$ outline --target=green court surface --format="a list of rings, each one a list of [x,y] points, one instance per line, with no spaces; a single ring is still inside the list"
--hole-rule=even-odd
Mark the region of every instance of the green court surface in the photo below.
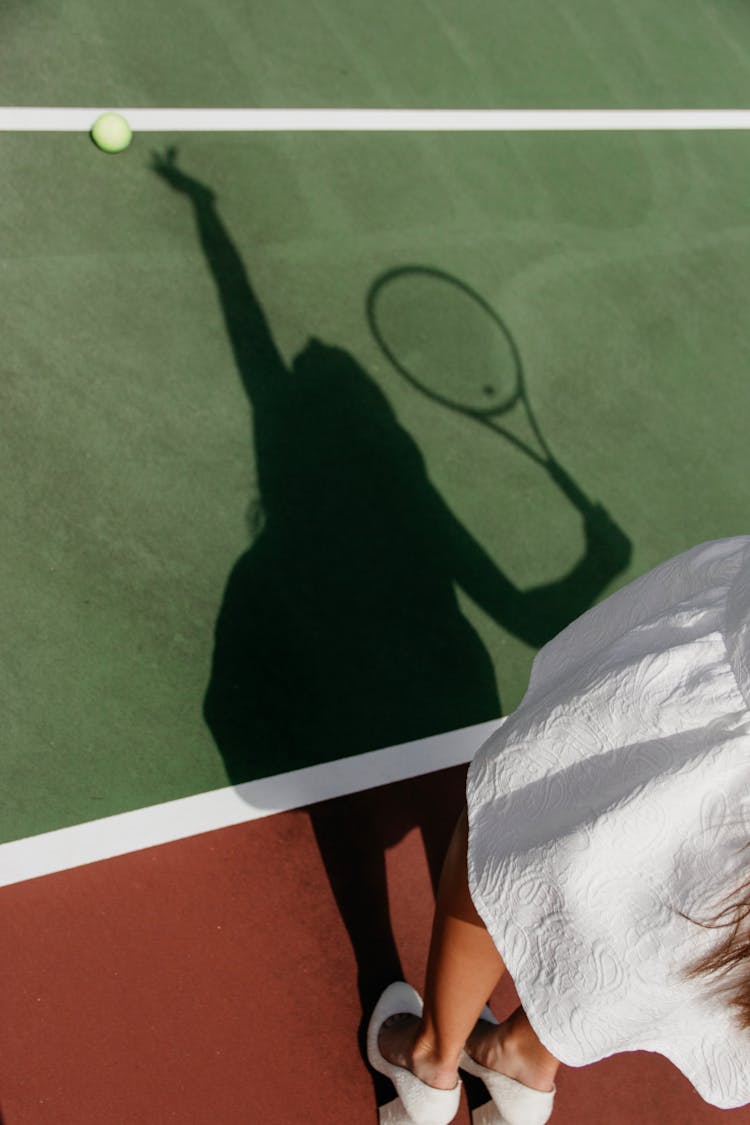
[[[7,0],[0,15],[0,104],[17,105],[247,106],[504,107],[745,107],[748,78],[748,12],[743,0],[661,0],[577,0],[569,4],[551,4],[546,0],[467,0],[386,0],[375,8],[365,0],[280,0],[272,5],[242,0],[156,4],[134,0],[126,6],[74,0],[62,7],[53,0],[39,0],[31,5]]]
[[[748,532],[746,296],[750,282],[750,139],[745,132],[504,135],[393,134],[140,135],[122,156],[102,156],[84,135],[0,136],[3,340],[0,415],[0,599],[6,644],[1,839],[9,840],[482,721],[519,704],[537,646],[592,602],[695,542]],[[208,8],[135,5],[106,14],[91,4],[6,6],[0,57],[0,99],[7,104],[494,106],[742,106],[745,100],[750,16],[740,4],[578,4],[571,10],[541,4],[381,5],[376,23],[365,4],[251,7],[223,1]],[[604,509],[587,541],[580,515],[543,470],[488,428],[419,394],[390,364],[367,326],[366,297],[383,272],[409,264],[445,271],[480,294],[510,328],[544,437],[578,486]],[[154,171],[152,157],[177,143],[179,168],[217,195],[200,239],[195,206]],[[308,366],[278,380],[305,382],[291,407],[269,409],[263,316],[288,369],[302,351]],[[311,337],[344,353],[309,349]]]

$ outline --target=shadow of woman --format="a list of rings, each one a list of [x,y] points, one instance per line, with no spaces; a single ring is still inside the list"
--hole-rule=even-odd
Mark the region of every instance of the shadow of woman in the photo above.
[[[502,627],[538,648],[586,608],[630,559],[630,542],[599,506],[582,512],[587,546],[579,563],[557,582],[525,591],[515,587],[455,517],[430,482],[418,447],[398,422],[382,392],[349,353],[312,339],[287,369],[239,255],[218,214],[211,189],[179,170],[174,149],[154,158],[153,169],[192,202],[201,245],[217,289],[239,376],[250,401],[263,525],[230,574],[216,625],[212,669],[203,710],[232,783],[345,757],[500,717],[501,707],[493,666],[477,634],[460,610],[455,591],[458,584]],[[392,786],[310,806],[308,810],[324,864],[357,960],[360,998],[365,1017],[384,985],[403,975],[389,919],[385,851],[415,827],[421,830],[434,889],[453,827],[462,806],[465,766]]]

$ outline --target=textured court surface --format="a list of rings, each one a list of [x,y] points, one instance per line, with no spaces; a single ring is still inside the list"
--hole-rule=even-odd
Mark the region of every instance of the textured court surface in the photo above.
[[[519,703],[538,642],[606,593],[695,542],[747,532],[746,420],[750,404],[745,300],[750,282],[750,136],[744,133],[575,135],[187,135],[177,139],[179,168],[216,194],[215,223],[201,235],[194,206],[151,167],[176,138],[138,135],[127,154],[106,158],[82,135],[0,135],[0,297],[3,326],[0,389],[0,607],[5,641],[0,840],[7,841],[489,720]],[[420,827],[434,867],[461,800],[461,769],[3,889],[0,952],[7,999],[0,1098],[5,1125],[191,1121],[374,1121],[373,1087],[355,1044],[362,1007],[399,967],[420,985],[432,901]],[[329,4],[96,5],[6,4],[0,17],[0,102],[9,105],[536,107],[747,107],[750,16],[741,3],[633,4],[384,4]],[[513,334],[542,431],[569,474],[606,512],[587,540],[580,515],[542,471],[496,434],[422,397],[390,366],[366,325],[366,295],[382,272],[411,262],[444,270],[471,286],[501,315]],[[719,1118],[664,1059],[639,1053],[560,1075],[559,1121],[708,1122]],[[266,410],[257,375],[259,317],[267,324],[288,370],[313,338],[324,344],[291,411]],[[293,1016],[306,1028],[298,1068],[283,1055]],[[534,636],[516,623],[532,607]]]
[[[544,473],[495,434],[424,399],[390,367],[368,330],[363,308],[369,287],[384,270],[406,263],[436,265],[468,283],[499,311],[515,336],[539,421],[560,462],[633,544],[627,572],[606,560],[566,610],[572,618],[597,596],[694,543],[743,531],[749,490],[744,465],[748,342],[742,326],[749,276],[746,185],[750,140],[745,134],[533,137],[345,136],[187,137],[180,145],[180,166],[217,192],[217,211],[287,363],[314,337],[346,351],[375,404],[369,414],[326,386],[298,407],[290,427],[253,434],[248,400],[227,339],[226,309],[241,333],[254,312],[241,287],[220,305],[189,204],[148,168],[150,147],[163,151],[169,138],[139,138],[122,157],[103,157],[84,136],[14,136],[1,139],[8,186],[1,282],[6,324],[2,424],[3,611],[12,654],[7,685],[4,836],[11,838],[220,786],[227,776],[201,712],[210,677],[214,628],[231,570],[244,557],[240,596],[255,601],[275,573],[291,608],[313,601],[316,615],[304,637],[294,621],[265,620],[252,631],[256,663],[283,662],[274,689],[293,733],[282,751],[271,739],[232,770],[235,781],[477,722],[518,704],[534,648],[504,626],[506,584],[524,590],[560,581],[586,553],[581,518]],[[494,670],[494,684],[468,689],[446,717],[437,694],[420,707],[405,705],[396,686],[353,664],[342,641],[362,606],[379,628],[369,653],[382,664],[396,648],[429,688],[431,630],[443,645],[469,646],[480,677]],[[273,443],[275,472],[307,476],[309,496],[283,524],[282,538],[260,535],[264,517],[257,440]],[[378,555],[403,556],[405,568],[429,564],[444,601],[372,591]],[[333,705],[348,708],[348,737],[331,734]],[[437,495],[450,515],[434,521],[427,511]],[[258,542],[271,540],[273,558],[264,564]],[[305,690],[314,672],[320,693],[313,702]],[[455,587],[461,613],[447,603]]]
[[[369,1009],[378,990],[400,973],[416,982],[422,981],[432,896],[419,823],[425,826],[434,855],[436,843],[424,806],[445,813],[462,789],[458,772],[443,780],[440,792],[420,781],[317,807],[313,823],[305,813],[291,813],[11,887],[3,891],[4,1022],[2,1077],[4,1125],[111,1123],[221,1122],[225,1125],[293,1125],[301,1119],[319,1125],[341,1120],[376,1125],[375,1102],[391,1097],[385,1084],[374,1087],[357,1049],[363,998]],[[560,1068],[554,1121],[564,1125],[747,1124],[748,1109],[725,1111],[707,1106],[668,1060],[654,1053],[636,1052],[615,1056],[583,1069]],[[513,985],[506,977],[492,1004],[501,1019],[517,1005]],[[385,844],[392,932],[400,959],[392,947],[379,868]],[[331,879],[346,907],[346,925],[331,888]],[[470,1125],[466,1097],[456,1123]],[[318,842],[340,845],[323,860]],[[476,1105],[481,1091],[467,1085],[467,1093]]]

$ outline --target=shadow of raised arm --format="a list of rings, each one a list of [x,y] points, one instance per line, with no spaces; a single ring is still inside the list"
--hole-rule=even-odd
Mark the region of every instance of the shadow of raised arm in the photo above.
[[[202,248],[218,291],[224,318],[238,370],[248,395],[257,405],[258,397],[278,389],[278,380],[287,374],[284,362],[277,348],[261,305],[253,289],[241,258],[216,210],[214,192],[208,186],[184,173],[176,164],[177,150],[172,146],[164,154],[152,153],[151,169],[178,192],[186,196],[192,202]]]
[[[582,513],[586,543],[583,556],[568,574],[550,583],[524,590],[518,589],[497,566],[493,559],[456,518],[444,502],[438,497],[455,581],[496,623],[531,646],[538,649],[589,608],[612,580],[627,568],[632,554],[632,543],[601,505],[591,505]]]

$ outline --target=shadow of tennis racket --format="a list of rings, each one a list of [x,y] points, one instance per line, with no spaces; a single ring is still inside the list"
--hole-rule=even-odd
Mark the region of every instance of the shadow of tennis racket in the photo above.
[[[555,458],[543,436],[529,401],[520,354],[510,331],[496,311],[468,285],[445,272],[431,267],[408,265],[389,270],[376,279],[368,292],[366,304],[368,323],[379,346],[395,369],[409,382],[429,398],[494,430],[548,472],[560,489],[582,513],[589,513],[595,507]]]

